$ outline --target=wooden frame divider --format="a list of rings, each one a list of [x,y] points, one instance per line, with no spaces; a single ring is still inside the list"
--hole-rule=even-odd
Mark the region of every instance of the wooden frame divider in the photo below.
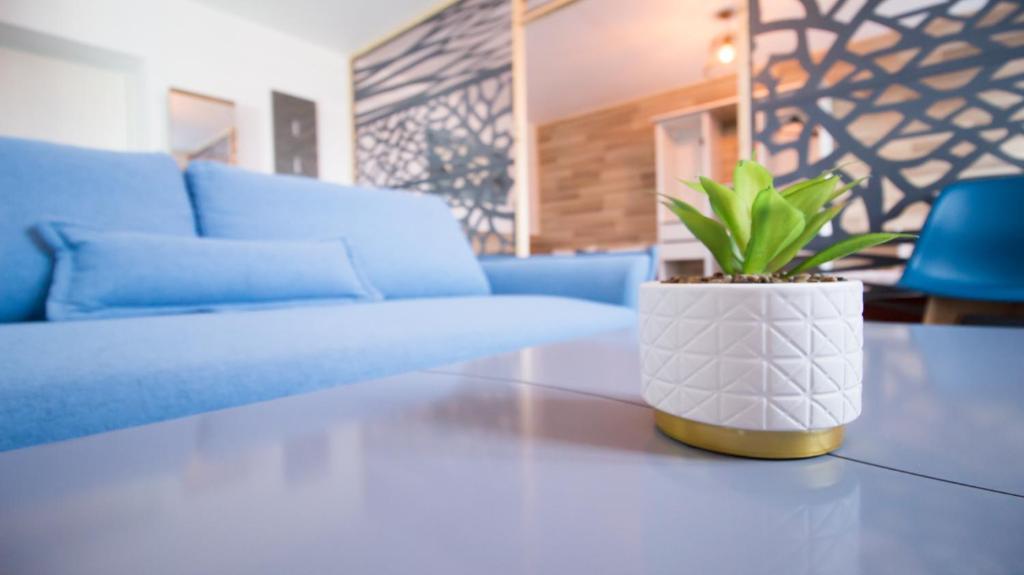
[[[513,0],[517,4],[521,4],[523,12],[521,24],[525,25],[551,14],[559,10],[579,1],[580,0],[550,0],[531,10],[527,6],[527,0]]]

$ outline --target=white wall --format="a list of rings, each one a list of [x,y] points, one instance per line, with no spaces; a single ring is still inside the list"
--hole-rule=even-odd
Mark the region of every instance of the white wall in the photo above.
[[[0,4],[0,22],[138,58],[140,92],[138,148],[167,151],[167,90],[172,87],[232,100],[236,104],[239,135],[239,163],[244,167],[266,172],[273,172],[271,90],[277,90],[317,102],[320,172],[323,179],[342,182],[351,182],[351,128],[348,59],[343,55],[187,0],[3,0]]]
[[[0,47],[0,134],[41,139],[76,145],[121,150],[131,148],[129,90],[124,74],[60,58],[7,48]]]

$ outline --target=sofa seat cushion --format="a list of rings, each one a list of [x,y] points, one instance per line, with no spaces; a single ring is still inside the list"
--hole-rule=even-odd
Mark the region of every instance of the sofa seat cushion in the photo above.
[[[96,228],[195,236],[195,222],[182,174],[172,158],[167,154],[127,153],[85,149],[34,141],[0,137],[0,296],[0,323],[42,319],[52,265],[49,255],[33,234],[35,225],[45,221],[71,221]]]
[[[512,350],[528,346],[632,326],[636,315],[624,307],[546,296],[495,296],[386,301],[364,304],[71,322],[0,325],[0,451],[184,416]]]
[[[459,225],[446,204],[437,197],[390,190],[366,189],[331,184],[303,177],[261,174],[215,163],[201,161],[190,163],[186,174],[201,234],[210,237],[266,240],[346,238],[374,286],[388,299],[490,294],[490,286]]]

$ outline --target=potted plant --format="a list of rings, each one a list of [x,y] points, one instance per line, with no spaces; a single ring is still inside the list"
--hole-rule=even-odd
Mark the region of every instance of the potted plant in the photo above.
[[[735,168],[732,188],[706,178],[684,184],[706,195],[716,219],[708,217],[691,205],[671,196],[662,196],[663,202],[713,255],[721,271],[710,277],[675,278],[642,284],[639,294],[643,397],[655,410],[656,425],[667,435],[693,446],[734,455],[774,459],[809,457],[829,452],[842,445],[844,426],[859,416],[861,408],[863,285],[859,282],[811,272],[822,264],[908,234],[872,233],[844,239],[796,264],[793,260],[843,208],[835,201],[860,182],[841,185],[839,176],[830,171],[778,191],[768,170],[754,161],[740,161]]]

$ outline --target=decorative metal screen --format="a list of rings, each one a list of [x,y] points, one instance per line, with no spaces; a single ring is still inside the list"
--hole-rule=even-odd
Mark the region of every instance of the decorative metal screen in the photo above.
[[[866,231],[919,231],[935,196],[945,186],[963,178],[1019,172],[1024,168],[1024,13],[1021,2],[1000,0],[963,0],[952,2],[929,0],[752,0],[750,13],[754,74],[754,138],[757,151],[779,172],[781,184],[837,167],[849,179],[870,173],[870,179],[858,188],[831,230],[832,238],[817,238],[818,245]],[[900,259],[880,253],[860,263],[870,266],[899,263]]]
[[[441,195],[448,201],[478,253],[512,253],[514,245],[512,76],[511,67],[511,17],[509,0],[461,0],[384,44],[353,60],[357,179],[361,184],[414,190]]]

